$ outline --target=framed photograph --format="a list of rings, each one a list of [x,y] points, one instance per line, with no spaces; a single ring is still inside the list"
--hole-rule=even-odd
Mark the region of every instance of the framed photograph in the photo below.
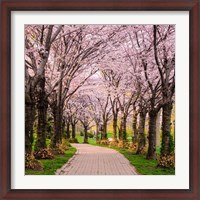
[[[199,0],[177,0],[173,1],[149,0],[124,0],[108,1],[88,0],[83,1],[61,0],[42,1],[1,0],[1,74],[0,82],[1,100],[0,107],[1,119],[0,123],[1,133],[1,167],[0,175],[1,179],[0,190],[2,199],[162,199],[200,199],[199,180],[199,112],[199,81],[198,77],[199,57]]]

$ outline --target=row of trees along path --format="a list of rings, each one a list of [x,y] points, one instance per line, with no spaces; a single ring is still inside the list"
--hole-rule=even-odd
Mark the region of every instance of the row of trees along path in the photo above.
[[[99,143],[107,140],[107,129],[108,123],[113,123],[113,141],[123,146],[127,146],[127,121],[132,118],[132,126],[133,130],[132,139],[132,144],[136,146],[136,154],[143,154],[148,142],[148,148],[145,155],[147,159],[156,159],[156,139],[157,117],[162,109],[162,126],[161,156],[169,155],[172,151],[171,122],[171,114],[174,103],[175,83],[175,27],[172,25],[25,25],[25,147],[26,155],[30,155],[34,150],[34,155],[38,155],[38,152],[45,151],[47,152],[46,158],[48,158],[48,152],[46,143],[48,119],[53,118],[53,129],[50,141],[50,149],[59,149],[63,138],[70,139],[70,125],[72,129],[72,140],[75,141],[77,123],[81,123],[84,131],[84,143],[88,143],[88,131],[92,126],[96,125],[96,139]],[[37,136],[33,151],[32,149],[34,138],[34,130]],[[145,123],[148,123],[147,141],[145,131]]]

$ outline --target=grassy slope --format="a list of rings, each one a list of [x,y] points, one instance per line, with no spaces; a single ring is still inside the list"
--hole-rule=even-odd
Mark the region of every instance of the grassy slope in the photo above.
[[[69,149],[65,151],[65,155],[59,155],[55,156],[55,158],[50,160],[48,159],[40,160],[44,167],[45,168],[41,171],[27,170],[25,172],[26,175],[55,175],[56,170],[60,168],[75,154],[76,150],[74,147],[69,147]]]

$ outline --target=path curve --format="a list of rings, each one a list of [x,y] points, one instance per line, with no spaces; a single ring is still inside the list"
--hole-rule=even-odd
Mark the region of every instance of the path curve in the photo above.
[[[75,155],[64,165],[59,169],[57,170],[56,175],[137,175],[137,173],[135,169],[125,157],[114,149],[107,148],[86,144],[70,144],[77,149],[77,151]]]

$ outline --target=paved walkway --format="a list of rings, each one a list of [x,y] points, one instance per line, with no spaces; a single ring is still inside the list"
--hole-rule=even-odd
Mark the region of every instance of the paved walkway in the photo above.
[[[137,175],[135,168],[134,168],[124,156],[115,150],[107,148],[85,144],[73,144],[71,145],[77,149],[77,150],[76,154],[61,168],[57,170],[56,175]]]

